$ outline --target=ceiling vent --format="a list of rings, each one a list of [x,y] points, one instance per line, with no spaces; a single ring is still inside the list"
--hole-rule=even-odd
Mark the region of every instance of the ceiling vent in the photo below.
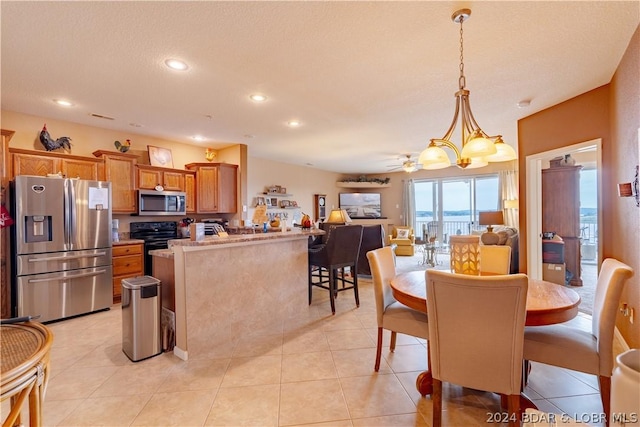
[[[98,114],[94,113],[90,113],[89,115],[96,118],[108,120],[115,120],[114,118]]]

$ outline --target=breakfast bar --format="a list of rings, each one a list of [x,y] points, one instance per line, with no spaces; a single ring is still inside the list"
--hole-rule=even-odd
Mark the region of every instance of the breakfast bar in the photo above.
[[[222,237],[208,235],[204,240],[196,241],[187,239],[169,240],[169,249],[152,251],[157,260],[173,264],[175,315],[175,341],[174,354],[183,359],[194,358],[230,357],[236,342],[247,335],[277,333],[306,325],[312,320],[307,299],[307,251],[309,237],[325,233],[321,230],[293,231],[234,235]]]

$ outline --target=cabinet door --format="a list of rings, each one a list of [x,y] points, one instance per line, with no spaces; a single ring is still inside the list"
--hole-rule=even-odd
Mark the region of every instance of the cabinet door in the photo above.
[[[184,176],[185,180],[186,204],[186,209],[187,213],[196,213],[196,188],[195,173],[186,172]]]
[[[184,173],[180,172],[168,171],[163,171],[163,186],[165,190],[174,191],[185,191],[185,177]]]
[[[219,164],[218,185],[218,213],[237,213],[237,165]]]
[[[13,165],[13,176],[24,175],[46,176],[47,174],[51,174],[61,172],[61,159],[36,155],[17,153],[12,153]]]
[[[135,160],[113,156],[105,156],[105,179],[111,182],[112,186],[112,213],[137,213],[137,205]]]
[[[98,165],[97,161],[91,160],[62,159],[62,171],[63,175],[69,178],[76,178],[90,180],[98,180]]]
[[[149,189],[153,190],[157,185],[162,184],[163,180],[161,171],[155,170],[144,169],[138,166],[138,188],[143,189]]]
[[[201,167],[197,169],[196,180],[196,204],[198,213],[218,213],[218,167]]]

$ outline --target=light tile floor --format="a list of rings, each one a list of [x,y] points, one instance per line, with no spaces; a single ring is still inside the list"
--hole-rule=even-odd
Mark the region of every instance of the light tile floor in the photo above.
[[[337,300],[337,313],[332,317],[326,291],[316,288],[310,309],[316,321],[306,327],[277,331],[268,336],[240,337],[230,358],[188,360],[184,362],[169,352],[134,364],[121,351],[121,312],[119,304],[108,311],[50,324],[55,337],[51,357],[51,376],[44,404],[44,426],[136,426],[234,426],[245,425],[268,426],[426,426],[431,424],[432,401],[421,397],[415,388],[415,378],[426,366],[426,342],[407,336],[398,336],[397,351],[390,353],[386,342],[379,374],[374,372],[376,325],[373,293],[370,280],[360,280],[361,306],[356,309],[352,291],[342,292]],[[601,413],[596,377],[534,363],[526,393],[542,411],[567,414],[584,419],[583,414]],[[445,384],[444,426],[479,426],[487,424],[488,414],[499,410],[499,398],[493,394]],[[589,328],[590,318],[581,314],[574,321]],[[1,408],[6,415],[6,400]]]

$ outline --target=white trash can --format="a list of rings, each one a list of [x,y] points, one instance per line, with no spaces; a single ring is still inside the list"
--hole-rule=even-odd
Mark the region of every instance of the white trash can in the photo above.
[[[640,426],[640,349],[631,349],[621,354],[616,357],[616,366],[612,374],[611,395],[611,402],[610,406],[611,414],[610,426]]]

